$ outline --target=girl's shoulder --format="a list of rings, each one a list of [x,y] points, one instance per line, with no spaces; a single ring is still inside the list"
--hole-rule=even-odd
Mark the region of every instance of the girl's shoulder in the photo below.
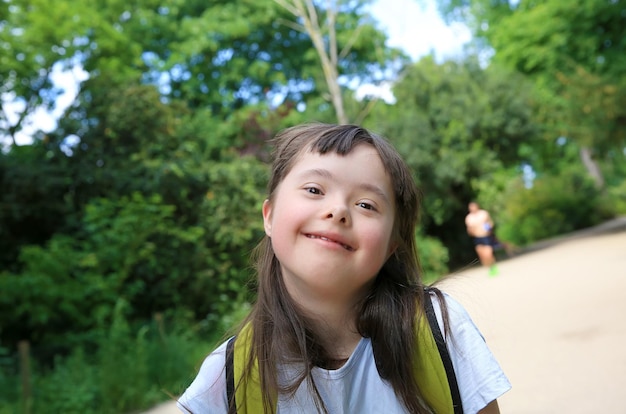
[[[226,396],[226,380],[225,371],[226,349],[228,341],[225,341],[205,358],[195,379],[178,400],[178,407],[184,412],[202,413],[203,412],[228,412],[228,406]]]
[[[468,312],[462,304],[444,291],[437,289],[438,294],[433,290],[429,290],[427,291],[430,296],[437,319],[441,328],[444,326],[443,321],[450,326],[451,330],[467,324],[471,324],[476,330],[478,330]]]
[[[449,352],[458,356],[464,356],[476,352],[476,347],[486,348],[486,343],[485,338],[467,310],[462,304],[446,292],[440,291],[436,294],[431,291],[430,294],[431,299],[438,324],[446,341]]]
[[[511,385],[490,349],[483,335],[464,306],[446,292],[441,295],[430,294],[439,324],[443,327],[442,305],[441,300],[443,300],[447,312],[450,335],[446,342],[447,348],[452,361],[463,405],[464,412],[475,413],[481,410],[487,403],[496,399],[511,388]]]
[[[430,295],[435,310],[439,317],[442,312],[442,307],[446,310],[450,319],[456,321],[457,323],[461,322],[471,321],[472,319],[470,315],[462,304],[451,296],[446,292],[442,290],[439,290],[440,294],[435,294],[435,292],[431,290],[427,291]],[[441,301],[445,303],[442,305]]]

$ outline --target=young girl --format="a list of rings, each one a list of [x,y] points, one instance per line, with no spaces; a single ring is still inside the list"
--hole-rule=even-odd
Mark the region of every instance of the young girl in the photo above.
[[[258,296],[256,304],[238,332],[234,348],[232,340],[224,343],[206,358],[197,377],[179,400],[179,408],[186,413],[359,413],[417,413],[448,412],[432,404],[431,391],[448,393],[448,383],[430,384],[424,382],[418,356],[428,332],[442,338],[440,330],[423,330],[430,303],[434,304],[434,313],[442,327],[460,396],[454,412],[477,413],[499,413],[497,398],[511,387],[468,314],[456,301],[436,290],[426,290],[421,281],[415,246],[415,230],[418,214],[418,193],[410,171],[399,155],[387,141],[357,126],[310,124],[286,129],[275,138],[274,163],[262,212],[266,236],[257,249]],[[241,374],[233,374],[233,359]]]

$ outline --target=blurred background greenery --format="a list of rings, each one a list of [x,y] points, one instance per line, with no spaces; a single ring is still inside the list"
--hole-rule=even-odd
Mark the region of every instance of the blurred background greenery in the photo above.
[[[417,240],[425,277],[429,282],[476,260],[463,223],[468,201],[477,200],[493,214],[500,239],[520,247],[626,214],[626,3],[606,0],[580,0],[576,6],[565,0],[438,0],[442,17],[468,25],[474,36],[461,57],[439,62],[432,55],[413,62],[403,51],[385,46],[386,36],[366,7],[370,1],[317,2],[308,10],[304,0],[140,0],[136,1],[6,0],[0,3],[0,135],[3,139],[0,160],[0,413],[122,413],[140,410],[179,394],[194,376],[200,361],[248,309],[254,283],[248,257],[263,233],[260,211],[268,170],[268,140],[282,128],[308,121],[359,123],[389,138],[408,161],[423,192],[423,210]],[[88,75],[52,132],[34,131],[28,144],[19,144],[29,118],[38,107],[53,107],[60,93],[50,76],[57,69],[79,67]],[[388,103],[374,96],[356,99],[359,84],[389,85],[396,100]],[[18,117],[8,116],[18,102]]]

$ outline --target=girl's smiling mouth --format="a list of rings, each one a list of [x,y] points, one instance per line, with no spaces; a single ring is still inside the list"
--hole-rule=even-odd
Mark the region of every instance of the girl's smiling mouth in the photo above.
[[[313,239],[317,239],[337,244],[343,247],[345,250],[350,251],[354,251],[355,249],[351,246],[347,244],[337,240],[321,235],[307,233],[304,235],[308,238]]]

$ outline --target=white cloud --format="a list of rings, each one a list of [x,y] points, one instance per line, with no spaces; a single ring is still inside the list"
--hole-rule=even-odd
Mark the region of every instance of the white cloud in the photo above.
[[[424,5],[418,0],[377,0],[371,7],[372,14],[380,23],[380,27],[388,33],[387,45],[391,47],[398,47],[406,51],[414,61],[433,52],[438,61],[458,54],[462,51],[463,45],[471,39],[471,34],[468,28],[461,24],[455,24],[451,26],[447,26],[438,13],[434,0],[426,0]]]
[[[388,37],[387,46],[403,49],[415,61],[432,53],[438,62],[458,55],[462,52],[464,45],[471,40],[471,33],[467,27],[461,24],[446,25],[437,10],[434,0],[426,0],[422,2],[418,0],[377,0],[371,7],[370,12],[379,23],[379,27],[386,32]],[[370,85],[364,85],[358,88],[356,94],[358,100],[366,96],[377,96],[389,103],[396,103],[389,82],[378,86]]]
[[[381,99],[390,104],[394,104],[396,100],[391,90],[391,85],[387,82],[386,82],[379,85],[367,84],[360,86],[356,91],[355,95],[357,100],[361,100],[367,97],[377,97]]]

